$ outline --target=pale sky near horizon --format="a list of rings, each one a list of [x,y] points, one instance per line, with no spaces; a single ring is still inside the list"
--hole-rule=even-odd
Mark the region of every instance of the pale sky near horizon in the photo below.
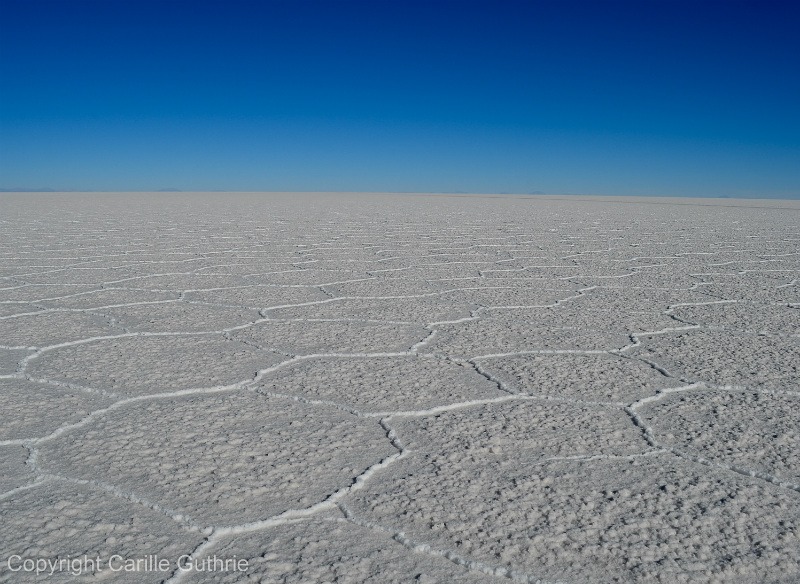
[[[518,2],[206,1],[0,0],[0,189],[161,190],[485,192],[800,198],[800,3],[766,1],[570,1]]]

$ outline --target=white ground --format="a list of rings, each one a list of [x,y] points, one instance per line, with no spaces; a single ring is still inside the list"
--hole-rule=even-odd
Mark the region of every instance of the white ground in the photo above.
[[[170,569],[112,574],[106,565],[88,580],[135,582],[503,582],[800,582],[800,203],[787,201],[596,200],[540,197],[293,195],[24,195],[0,196],[0,581],[83,581],[64,571],[39,580],[6,558],[167,557]],[[248,559],[249,570],[242,572],[181,572],[173,565],[181,553],[207,557]]]

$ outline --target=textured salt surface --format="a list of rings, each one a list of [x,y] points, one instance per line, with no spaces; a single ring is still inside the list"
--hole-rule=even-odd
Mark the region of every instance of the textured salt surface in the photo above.
[[[799,582],[800,566],[800,203],[774,202],[496,197],[200,194],[70,195],[2,194],[0,207],[0,581],[242,582],[616,582]],[[125,558],[167,557],[168,569],[110,573],[109,569],[38,576],[7,564],[8,557],[62,559],[116,555]],[[200,571],[212,557],[246,559],[248,571]],[[181,572],[175,561],[190,553],[197,569]]]

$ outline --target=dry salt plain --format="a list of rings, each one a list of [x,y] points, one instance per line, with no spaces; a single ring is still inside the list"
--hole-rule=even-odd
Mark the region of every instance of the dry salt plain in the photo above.
[[[319,195],[6,195],[0,199],[0,581],[353,583],[604,582],[800,583],[800,202],[774,201]],[[87,575],[61,571],[37,577],[21,568],[24,558],[70,559],[99,556],[100,568]],[[167,558],[165,570],[112,571],[108,564],[113,555],[126,559]],[[208,558],[247,560],[247,571],[208,571]]]

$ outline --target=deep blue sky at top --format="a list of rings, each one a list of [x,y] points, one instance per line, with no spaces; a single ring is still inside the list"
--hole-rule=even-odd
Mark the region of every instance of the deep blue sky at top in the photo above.
[[[248,1],[0,0],[0,188],[41,187],[80,190],[342,190],[772,196],[800,196],[800,2],[675,0],[502,2],[439,1]]]

